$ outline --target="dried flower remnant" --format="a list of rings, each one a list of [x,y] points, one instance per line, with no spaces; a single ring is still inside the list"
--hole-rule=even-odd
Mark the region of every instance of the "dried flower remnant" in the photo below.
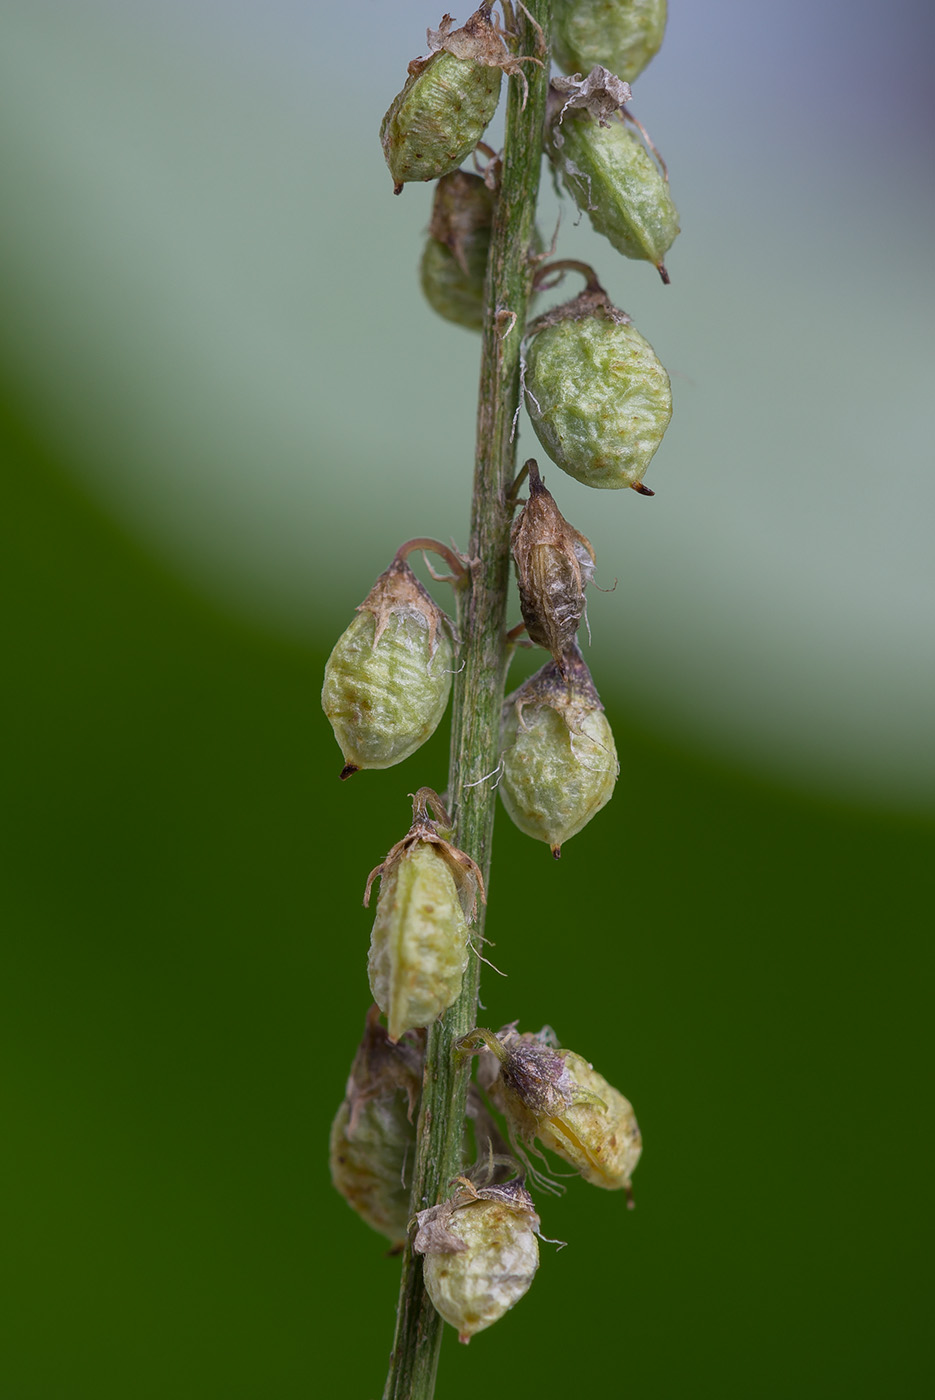
[[[526,462],[529,484],[529,499],[512,525],[511,547],[517,574],[521,609],[530,640],[550,651],[561,670],[564,664],[562,655],[573,641],[585,609],[584,590],[593,577],[595,558],[591,543],[565,520],[542,480],[535,459]]]
[[[437,30],[428,29],[429,55],[410,61],[408,80],[383,117],[380,135],[387,164],[394,181],[394,192],[399,194],[406,182],[436,179],[456,169],[473,150],[496,111],[503,72],[522,75],[521,62],[528,61],[511,54],[496,16],[491,18],[491,4],[485,3],[457,30],[450,15],[444,15]]]
[[[553,0],[553,56],[563,72],[587,74],[595,64],[602,64],[626,81],[632,82],[658,52],[663,40],[667,16],[667,0]]]
[[[498,1063],[497,1071],[491,1071],[492,1060],[486,1056],[486,1087],[496,1105],[506,1116],[515,1150],[528,1162],[527,1152],[535,1152],[535,1139],[575,1169],[586,1181],[605,1189],[630,1191],[630,1180],[641,1155],[642,1139],[631,1103],[575,1052],[558,1047],[550,1027],[538,1033],[519,1034],[512,1025],[496,1034],[480,1027],[458,1041],[460,1051],[490,1050]],[[530,1165],[533,1176],[540,1176]]]
[[[448,1200],[418,1213],[418,1230],[413,1243],[413,1251],[424,1256],[424,1283],[435,1309],[458,1333],[459,1341],[466,1343],[477,1333],[498,1320],[524,1296],[532,1282],[539,1263],[538,1243],[539,1221],[532,1199],[519,1180],[500,1185],[476,1186],[466,1178],[459,1178],[456,1190]]]
[[[361,769],[385,769],[409,757],[434,733],[447,707],[454,658],[453,625],[416,578],[403,556],[410,546],[403,547],[357,609],[357,616],[335,644],[325,668],[322,703],[345,759],[342,779]]]
[[[505,808],[516,826],[529,836],[546,842],[557,859],[564,842],[581,830],[611,798],[619,770],[612,732],[588,669],[576,645],[571,644],[560,662],[551,661],[504,701],[501,740],[502,778],[499,789]]]
[[[387,1017],[389,1039],[395,1042],[409,1029],[429,1026],[459,995],[468,956],[469,936],[467,920],[473,916],[477,895],[484,897],[482,876],[475,862],[441,835],[438,827],[449,828],[450,822],[436,793],[423,787],[414,796],[412,828],[368,878],[364,902],[368,904],[372,884],[378,876],[382,883],[372,933],[368,967],[371,991],[377,1004]],[[428,806],[436,812],[438,824],[427,816]]]
[[[405,1241],[409,1216],[408,1176],[414,1163],[416,1139],[414,1113],[421,1090],[425,1035],[422,1029],[409,1032],[393,1044],[379,1021],[379,1007],[373,1006],[368,1014],[364,1036],[354,1060],[343,1101],[332,1124],[330,1139],[330,1169],[334,1186],[366,1224],[395,1243]]]
[[[587,213],[595,230],[603,235],[626,257],[647,261],[657,268],[664,282],[670,281],[664,259],[679,231],[679,217],[666,179],[655,159],[615,109],[629,99],[629,88],[605,68],[595,67],[583,83],[571,78],[553,80],[550,90],[546,145],[548,156],[578,208]]]
[[[541,270],[540,278],[557,270],[576,269],[588,276],[588,286],[579,296],[538,318],[530,328],[525,373],[526,407],[536,433],[547,454],[564,472],[587,485],[602,489],[632,488],[651,496],[641,481],[671,419],[672,403],[669,377],[649,344],[631,324],[629,315],[614,306],[588,266],[563,260]]]

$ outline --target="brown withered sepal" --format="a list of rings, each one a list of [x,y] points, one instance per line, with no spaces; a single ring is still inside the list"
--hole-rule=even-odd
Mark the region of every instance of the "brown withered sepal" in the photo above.
[[[516,568],[522,614],[530,640],[550,651],[563,675],[565,670],[564,654],[575,637],[585,609],[584,590],[594,575],[595,557],[591,543],[566,521],[541,479],[535,459],[526,462],[529,484],[529,499],[512,525],[511,546]]]

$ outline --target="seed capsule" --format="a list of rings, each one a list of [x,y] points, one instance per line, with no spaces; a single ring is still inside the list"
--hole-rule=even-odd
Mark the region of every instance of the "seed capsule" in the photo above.
[[[472,329],[482,329],[484,304],[483,293],[495,201],[494,193],[480,176],[456,169],[438,181],[435,193],[428,237],[421,264],[421,281],[424,294],[435,311],[444,318]]]
[[[551,84],[547,140],[548,155],[580,210],[586,211],[596,231],[607,237],[613,246],[627,257],[652,262],[666,283],[669,279],[663,260],[679,231],[679,217],[666,180],[651,154],[618,114],[609,110],[608,87],[615,93],[622,84],[604,68],[595,68],[582,85],[568,78]]]
[[[333,1184],[364,1222],[396,1243],[405,1240],[409,1215],[409,1190],[405,1180],[415,1158],[416,1137],[414,1113],[421,1090],[425,1034],[421,1030],[408,1033],[393,1045],[379,1021],[379,1009],[374,1005],[368,1015],[364,1037],[358,1049],[347,1084],[346,1096],[332,1124],[330,1139],[330,1167]]]
[[[663,40],[667,15],[667,0],[553,0],[553,57],[565,73],[587,74],[595,64],[601,64],[630,83],[643,70],[658,51]]]
[[[436,794],[424,787],[415,794],[413,827],[368,877],[364,903],[368,903],[372,884],[379,875],[381,886],[371,940],[368,968],[371,991],[375,1001],[388,1018],[388,1038],[395,1043],[407,1030],[428,1026],[458,998],[468,957],[469,935],[466,919],[473,916],[478,891],[483,898],[483,881],[476,863],[440,835],[437,825],[427,817],[427,805],[432,805],[444,827],[449,821]]]
[[[450,15],[444,15],[438,30],[428,30],[429,55],[409,62],[409,78],[383,118],[380,138],[397,195],[407,181],[436,179],[457,168],[477,144],[496,110],[503,72],[519,74],[521,60],[509,52],[497,19],[491,20],[489,4],[484,4],[457,30]]]
[[[543,484],[535,460],[531,458],[526,464],[529,482],[529,499],[511,529],[511,547],[516,568],[522,614],[530,640],[551,652],[559,667],[563,667],[563,654],[573,641],[585,609],[584,590],[594,573],[594,551],[588,540],[569,525],[560,512],[551,494]]]
[[[477,1029],[457,1042],[459,1050],[489,1049],[499,1062],[497,1073],[491,1073],[489,1056],[485,1088],[506,1117],[514,1147],[529,1165],[524,1152],[533,1151],[535,1139],[579,1172],[585,1180],[604,1189],[629,1191],[631,1177],[641,1155],[642,1139],[631,1103],[577,1054],[557,1046],[550,1027],[537,1034],[519,1034],[512,1025],[495,1034],[485,1029]]]
[[[587,667],[574,643],[566,652],[561,664],[551,661],[504,701],[501,740],[502,777],[499,788],[504,805],[513,822],[528,836],[547,842],[557,859],[563,843],[582,829],[611,798],[619,769],[612,732]]]
[[[468,1343],[473,1335],[497,1321],[528,1291],[539,1263],[537,1238],[540,1223],[531,1197],[518,1180],[498,1186],[476,1187],[465,1178],[459,1178],[459,1187],[448,1201],[418,1213],[418,1227],[412,1249],[424,1256],[424,1282],[431,1301],[444,1320],[457,1329],[460,1342]]]
[[[652,495],[640,484],[671,418],[672,406],[669,377],[649,344],[630,323],[630,316],[614,307],[593,279],[584,293],[533,322],[524,374],[527,410],[542,447],[561,469],[586,485],[604,489],[631,487]]]
[[[321,702],[345,759],[344,779],[360,769],[383,769],[397,764],[415,752],[435,731],[447,707],[453,666],[453,626],[419,582],[403,558],[397,556],[356,611],[358,615],[337,642],[326,665]]]

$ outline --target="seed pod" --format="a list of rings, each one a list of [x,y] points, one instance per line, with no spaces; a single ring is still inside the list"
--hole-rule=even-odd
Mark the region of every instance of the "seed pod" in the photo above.
[[[326,665],[321,702],[346,761],[342,779],[361,769],[383,769],[397,764],[415,752],[435,731],[447,707],[454,653],[452,624],[424,589],[402,557],[398,554],[357,610],[358,615],[337,642]]]
[[[395,1043],[407,1030],[428,1026],[457,999],[467,961],[469,936],[466,919],[473,917],[478,892],[484,897],[482,876],[474,861],[441,836],[436,823],[427,818],[427,805],[432,806],[445,828],[450,823],[436,794],[426,787],[415,793],[413,827],[368,877],[364,901],[367,906],[373,881],[379,876],[381,883],[368,963],[370,986],[375,1001],[387,1017],[389,1039]]]
[[[414,1113],[421,1090],[425,1032],[417,1029],[401,1037],[394,1045],[379,1022],[379,1009],[374,1005],[368,1014],[365,1033],[354,1060],[344,1100],[332,1124],[330,1139],[330,1165],[333,1184],[364,1222],[396,1243],[406,1239],[409,1212],[409,1191],[405,1178],[415,1159],[416,1137]]]
[[[594,551],[588,540],[569,525],[560,512],[551,494],[543,484],[535,460],[530,458],[527,464],[530,497],[511,527],[511,547],[516,568],[522,614],[530,640],[550,651],[559,667],[563,667],[563,654],[573,641],[585,608],[584,589],[594,574]]]
[[[627,314],[614,307],[594,279],[579,297],[543,315],[530,328],[524,375],[527,410],[541,444],[556,465],[583,484],[604,489],[633,488],[650,495],[641,481],[671,419],[672,405],[669,378],[648,342],[634,329]]]
[[[583,828],[611,797],[619,770],[613,736],[588,669],[576,645],[571,644],[560,663],[551,661],[504,701],[501,735],[501,798],[510,817],[523,833],[548,843],[554,857],[559,858],[562,844]]]
[[[519,65],[523,60],[512,55],[506,45],[497,17],[491,20],[489,3],[485,3],[457,30],[450,15],[444,15],[438,30],[428,29],[429,55],[409,62],[409,78],[383,118],[380,138],[397,195],[407,181],[436,179],[456,169],[477,144],[496,110],[503,73],[521,73]]]
[[[578,208],[587,213],[595,230],[606,237],[619,252],[630,258],[650,261],[667,283],[669,279],[663,260],[679,231],[679,218],[667,181],[653,157],[612,106],[608,91],[616,96],[624,85],[604,68],[594,68],[583,84],[567,78],[554,81],[550,90],[546,145],[549,157]]]
[[[565,73],[587,74],[595,64],[602,64],[626,81],[632,82],[658,52],[664,36],[667,14],[667,0],[553,0],[553,57]]]
[[[446,319],[476,330],[482,329],[484,304],[483,291],[495,201],[494,193],[480,176],[456,169],[438,181],[435,193],[428,237],[421,264],[421,283],[424,294],[435,311]]]
[[[494,1323],[528,1291],[539,1263],[537,1238],[540,1223],[532,1199],[519,1180],[497,1186],[475,1187],[467,1178],[458,1178],[459,1185],[451,1199],[418,1213],[418,1229],[413,1245],[414,1252],[424,1255],[424,1282],[431,1301],[444,1320],[457,1329],[460,1343],[468,1343],[473,1335]]]
[[[525,1152],[534,1151],[535,1139],[575,1169],[588,1182],[606,1189],[627,1191],[642,1150],[641,1134],[630,1102],[581,1057],[556,1045],[554,1034],[548,1026],[538,1034],[519,1034],[512,1025],[495,1034],[479,1028],[457,1042],[460,1050],[490,1049],[499,1061],[499,1073],[491,1075],[488,1060],[487,1087],[494,1102],[506,1116],[512,1143],[535,1177],[542,1175],[530,1166]]]

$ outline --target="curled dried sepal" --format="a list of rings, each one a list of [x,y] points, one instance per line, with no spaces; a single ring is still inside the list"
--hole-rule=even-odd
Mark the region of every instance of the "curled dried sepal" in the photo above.
[[[491,18],[491,4],[485,3],[457,30],[450,15],[444,15],[437,30],[427,30],[429,53],[410,62],[408,81],[385,115],[381,127],[381,142],[397,195],[405,182],[436,179],[457,168],[476,146],[496,110],[503,73],[522,75],[521,64],[530,60],[510,53],[497,15]]]
[[[368,967],[371,990],[375,1000],[387,1017],[389,1038],[394,1042],[409,1029],[428,1026],[458,998],[468,957],[469,937],[467,920],[473,916],[478,894],[484,899],[483,879],[475,862],[439,833],[451,825],[437,794],[424,787],[415,794],[413,826],[407,836],[393,847],[384,861],[369,874],[363,902],[368,905],[372,884],[379,875],[381,886],[372,933]],[[437,813],[438,825],[427,816],[429,805]]]
[[[534,1178],[541,1181],[542,1173],[529,1162],[528,1152],[536,1153],[535,1139],[579,1172],[584,1179],[605,1189],[627,1191],[642,1150],[640,1131],[630,1102],[575,1052],[557,1047],[550,1027],[538,1033],[519,1034],[513,1024],[496,1033],[479,1028],[458,1040],[457,1048],[463,1052],[490,1051],[495,1058],[486,1055],[486,1087],[496,1105],[505,1113],[513,1145]]]
[[[634,328],[627,313],[615,308],[587,265],[564,261],[541,268],[536,279],[547,279],[557,270],[576,268],[590,277],[585,292],[536,319],[529,330],[524,377],[527,410],[542,447],[561,469],[586,485],[603,489],[633,488],[646,494],[640,483],[671,419],[672,405],[669,377],[648,342]]]
[[[413,1250],[424,1256],[425,1287],[437,1312],[458,1331],[459,1342],[468,1343],[471,1337],[502,1317],[528,1291],[539,1263],[537,1238],[540,1224],[532,1199],[519,1179],[499,1185],[478,1186],[465,1177],[459,1178],[451,1198],[418,1214]]]
[[[341,775],[344,779],[360,769],[385,769],[409,757],[433,734],[445,711],[450,691],[454,657],[454,630],[450,621],[419,582],[404,558],[405,545],[356,610],[358,615],[335,644],[325,668],[322,703],[346,762]]]
[[[628,82],[632,82],[657,53],[663,40],[667,15],[667,0],[553,0],[553,58],[566,73],[587,73],[595,64],[603,64]]]
[[[566,521],[541,479],[535,459],[526,462],[529,484],[529,499],[512,526],[511,545],[517,576],[522,614],[530,640],[550,651],[561,670],[564,665],[563,654],[573,641],[585,609],[584,590],[593,577],[595,558],[591,543]]]
[[[499,789],[506,810],[519,829],[535,839],[546,841],[557,859],[563,843],[582,829],[611,798],[619,769],[613,736],[589,671],[575,643],[570,644],[560,662],[550,661],[504,701],[501,735],[502,778]]]
[[[379,1021],[379,1007],[373,1006],[368,1014],[365,1032],[352,1066],[344,1099],[332,1124],[330,1136],[330,1169],[334,1186],[365,1223],[397,1244],[406,1238],[410,1190],[405,1177],[415,1158],[415,1111],[421,1090],[425,1037],[423,1030],[412,1031],[393,1044]]]
[[[554,79],[550,89],[546,139],[547,153],[570,195],[581,210],[587,213],[596,231],[607,237],[617,250],[629,258],[648,261],[656,267],[665,283],[669,281],[664,259],[679,231],[679,217],[664,174],[656,160],[619,115],[621,89],[630,89],[605,69],[596,67],[582,84],[573,79]]]

